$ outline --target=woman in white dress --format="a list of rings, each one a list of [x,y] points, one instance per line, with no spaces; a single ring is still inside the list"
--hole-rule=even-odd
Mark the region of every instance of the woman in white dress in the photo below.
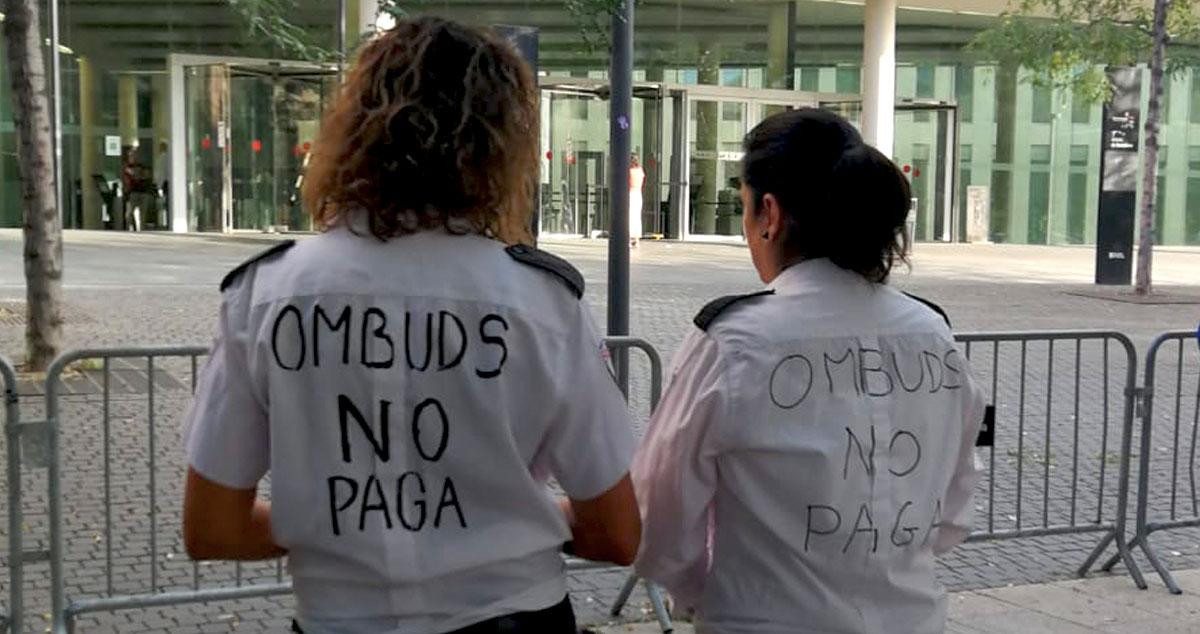
[[[643,197],[642,190],[646,175],[637,155],[633,154],[630,159],[629,184],[630,191],[629,218],[629,232],[631,247],[636,248],[643,232],[642,225]]]

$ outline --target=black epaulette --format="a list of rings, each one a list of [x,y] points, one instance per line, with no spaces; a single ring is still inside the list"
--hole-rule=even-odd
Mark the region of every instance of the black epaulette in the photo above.
[[[564,259],[544,251],[522,244],[517,244],[505,248],[508,255],[518,262],[547,271],[563,281],[576,297],[581,299],[584,295],[585,285],[583,276],[577,269]]]
[[[288,240],[279,243],[264,251],[255,255],[239,265],[227,274],[223,279],[220,285],[220,290],[223,292],[253,265],[283,253],[295,245],[295,240]]]
[[[696,326],[705,332],[713,321],[723,312],[731,306],[746,299],[775,294],[775,290],[765,290],[753,293],[738,295],[732,295],[721,297],[712,301],[705,305],[695,317],[693,321]]]
[[[912,299],[925,305],[942,317],[948,327],[952,328],[951,322],[946,312],[937,304],[931,301],[916,295],[907,292],[903,292],[904,295]]]

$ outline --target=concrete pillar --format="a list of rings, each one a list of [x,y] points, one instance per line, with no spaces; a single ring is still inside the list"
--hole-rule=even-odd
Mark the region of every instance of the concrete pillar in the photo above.
[[[167,75],[154,75],[151,81],[152,117],[153,141],[149,149],[152,154],[152,173],[155,184],[160,188],[169,177],[170,169],[170,108],[169,79]],[[165,197],[158,204],[151,219],[157,229],[165,229],[169,224],[168,201]]]
[[[1173,76],[1169,74],[1163,79],[1172,83],[1170,94],[1170,120],[1164,123],[1164,133],[1159,137],[1166,142],[1160,151],[1167,150],[1166,171],[1160,171],[1160,176],[1165,176],[1165,190],[1162,209],[1162,244],[1180,245],[1186,243],[1186,225],[1185,220],[1189,147],[1184,142],[1189,127],[1190,103],[1190,76]]]
[[[1070,109],[1061,106],[1069,102],[1070,93],[1062,90],[1054,90],[1051,97],[1054,114],[1051,121],[1051,143],[1050,190],[1048,216],[1047,244],[1066,244],[1068,240],[1069,208],[1069,187],[1071,168],[1071,156],[1073,136],[1073,128]]]
[[[380,8],[380,0],[346,0],[346,39],[348,50],[354,51],[361,42],[363,34],[373,32],[375,28]]]
[[[122,147],[125,149],[139,146],[139,134],[137,77],[129,74],[122,74],[118,80],[118,122]]]
[[[696,109],[695,154],[692,158],[693,182],[697,187],[698,195],[690,204],[693,221],[692,232],[698,234],[715,234],[717,201],[721,185],[717,182],[719,170],[718,158],[720,129],[720,105],[718,101],[694,101]],[[698,83],[702,85],[720,85],[720,51],[715,43],[708,45],[701,44],[698,65]]]
[[[121,140],[121,155],[120,172],[123,176],[125,165],[133,163],[138,159],[140,141],[139,140],[138,101],[137,80],[136,76],[128,74],[121,74],[118,79],[118,128]],[[117,215],[117,226],[125,230],[126,219],[125,208],[133,204],[131,192],[123,190],[121,199],[117,206],[121,211]]]
[[[643,233],[665,233],[665,227],[661,219],[661,198],[664,155],[663,150],[663,101],[655,99],[634,99],[634,113],[641,109],[641,128],[640,157],[646,177],[643,193]],[[660,83],[664,81],[664,69],[660,66],[647,66],[646,71],[646,82]]]
[[[153,156],[153,173],[156,183],[160,185],[168,177],[169,167],[170,114],[169,91],[169,79],[167,75],[154,75],[151,80],[152,100]]]
[[[1024,237],[1015,235],[1010,221],[1016,209],[1015,200],[1016,133],[1018,85],[1018,72],[1015,66],[1003,65],[997,68],[995,84],[997,110],[995,114],[996,125],[991,208],[990,207],[992,240],[1005,242],[1024,241]]]
[[[790,90],[794,88],[794,60],[795,56],[794,38],[796,18],[796,3],[791,1],[771,5],[768,26],[768,44],[766,87],[774,89],[785,89]]]
[[[103,229],[100,195],[93,180],[93,175],[98,173],[98,161],[100,149],[96,126],[96,90],[94,70],[91,60],[81,56],[78,60],[79,86],[80,141],[80,173],[82,193],[82,224],[85,229]]]
[[[863,106],[862,115],[862,130],[865,140],[889,157],[893,155],[894,133],[896,18],[897,0],[866,0],[864,26],[864,53],[862,83]]]

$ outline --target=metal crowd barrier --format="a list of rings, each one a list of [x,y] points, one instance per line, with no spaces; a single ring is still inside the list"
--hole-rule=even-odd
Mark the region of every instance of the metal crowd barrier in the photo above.
[[[615,336],[604,338],[606,346],[613,352],[631,349],[641,350],[646,356],[650,365],[650,413],[656,409],[661,397],[663,372],[661,358],[656,349],[648,342],[640,338]],[[644,580],[645,588],[655,614],[656,619],[664,634],[673,633],[673,625],[661,590],[648,580]],[[636,574],[630,574],[623,588],[615,600],[610,610],[613,616],[618,616],[635,588],[639,580]],[[609,565],[575,559],[568,559],[568,569],[575,570],[612,568]],[[617,379],[620,386],[628,386],[629,363],[619,363],[614,366],[618,374]]]
[[[76,618],[83,614],[285,594],[290,592],[290,584],[283,581],[282,561],[274,562],[274,583],[243,583],[243,566],[236,563],[230,585],[210,586],[201,585],[201,563],[191,562],[191,584],[170,583],[170,588],[160,580],[160,568],[173,564],[159,546],[159,461],[166,456],[160,456],[158,418],[160,383],[170,383],[173,375],[163,372],[163,365],[182,365],[191,383],[174,387],[187,402],[196,383],[199,358],[208,354],[207,347],[153,347],[81,350],[70,352],[58,358],[47,372],[45,397],[49,433],[48,488],[50,535],[51,608],[54,633],[74,632]],[[64,540],[67,529],[63,516],[64,499],[62,457],[64,432],[79,433],[77,425],[86,421],[72,420],[63,414],[60,393],[66,377],[76,373],[75,365],[100,362],[102,474],[84,474],[86,479],[102,477],[103,531],[98,538],[104,545],[104,588],[99,597],[71,598],[67,595]],[[114,422],[133,423],[143,411],[137,406],[134,415],[113,416],[114,405],[127,412],[138,402],[144,402],[146,487],[149,505],[144,514],[147,526],[136,524],[119,527],[123,535],[147,532],[149,544],[149,586],[118,588],[114,580],[114,484],[131,491],[141,482],[126,486],[127,480],[114,481]],[[144,362],[144,392],[132,361]],[[180,484],[184,480],[181,466],[168,475]],[[137,462],[123,457],[118,465],[130,470]],[[114,381],[127,392],[114,398]],[[177,499],[164,501],[169,508],[179,508]],[[129,517],[122,517],[123,524],[130,524]],[[137,452],[136,440],[129,445]]]
[[[1146,357],[1141,412],[1142,419],[1135,535],[1129,546],[1139,547],[1172,594],[1179,594],[1183,591],[1148,541],[1153,532],[1200,525],[1200,489],[1198,485],[1198,437],[1200,433],[1200,332],[1177,331],[1164,334],[1153,340]],[[1156,429],[1168,432],[1168,447],[1162,450],[1153,443]],[[1169,464],[1155,458],[1161,454],[1165,460],[1169,454]],[[1162,405],[1160,411],[1155,409],[1156,402]],[[1104,569],[1110,568],[1115,562],[1110,561]],[[1174,369],[1160,374],[1159,369]]]
[[[225,579],[226,585],[201,585],[201,563],[191,562],[191,587],[179,588],[177,583],[165,584],[160,581],[163,551],[159,543],[159,436],[157,399],[163,388],[158,385],[173,380],[161,370],[166,364],[182,365],[190,380],[186,387],[188,396],[195,389],[199,358],[209,354],[206,347],[155,347],[147,348],[97,349],[68,352],[56,360],[47,373],[45,399],[50,438],[47,481],[49,499],[51,602],[54,633],[74,632],[76,618],[91,613],[289,594],[292,585],[285,578],[281,561],[274,562],[274,580],[244,584],[242,564],[234,564],[233,579]],[[65,377],[70,376],[79,363],[98,361],[102,397],[100,419],[102,474],[84,474],[87,478],[102,476],[103,531],[96,538],[104,544],[104,590],[97,596],[69,598],[65,582],[70,571],[64,571],[66,527],[64,519],[64,492],[61,454],[64,432],[73,432],[75,422],[64,414],[61,395]],[[114,418],[130,422],[131,416],[114,417],[114,381],[129,387],[130,379],[116,373],[133,369],[134,394],[115,395],[122,406],[133,400],[144,404],[148,509],[144,513],[148,524],[149,556],[149,585],[139,591],[128,592],[114,584],[114,538],[119,529],[114,527]],[[19,445],[14,438],[18,426],[15,395],[15,379],[10,368],[0,360],[0,374],[6,390],[9,465],[10,527],[10,547],[14,553],[20,553],[20,468]],[[650,366],[650,408],[656,406],[662,391],[662,361],[656,350],[646,340],[630,337],[605,338],[605,343],[612,351],[636,348],[646,353]],[[17,557],[11,557],[10,571],[13,597],[10,620],[14,632],[20,632],[21,568]],[[646,589],[664,632],[673,631],[661,591],[647,581]],[[611,566],[569,559],[568,569],[607,568]],[[144,367],[144,391],[135,374]],[[182,483],[182,464],[171,476]],[[129,367],[131,361],[139,362],[137,367]],[[175,507],[176,499],[166,503]]]
[[[6,610],[0,612],[0,632],[9,631],[20,632],[23,621],[23,584],[22,567],[19,562],[23,548],[22,537],[19,428],[20,418],[16,376],[13,366],[6,358],[0,355],[0,383],[3,387],[4,419],[7,454],[8,532],[9,590],[9,604]]]
[[[1146,586],[1125,538],[1137,363],[1136,348],[1125,334],[1103,331],[1057,331],[1053,332],[959,334],[958,338],[978,382],[988,395],[994,411],[994,442],[985,449],[986,515],[978,519],[968,542],[1074,534],[1099,533],[1103,536],[1077,571],[1079,577],[1087,573],[1110,544],[1116,544],[1116,558],[1123,560],[1138,587]],[[1108,498],[1115,486],[1117,499],[1111,505]]]
[[[50,560],[52,630],[57,634],[72,631],[77,617],[87,613],[286,594],[291,590],[279,562],[256,565],[248,584],[239,565],[217,585],[201,583],[200,564],[190,563],[191,579],[181,583],[177,566],[189,566],[186,558],[164,563],[159,542],[159,463],[172,457],[158,455],[160,392],[175,389],[166,401],[186,402],[197,377],[198,359],[209,352],[204,346],[74,351],[56,359],[46,378],[46,421],[19,421],[13,367],[0,359],[0,379],[4,384],[8,464],[10,596],[7,619],[12,631],[21,631],[23,563]],[[1101,538],[1077,572],[1084,575],[1111,544],[1117,549],[1105,569],[1122,560],[1138,587],[1147,587],[1130,549],[1139,545],[1173,592],[1179,590],[1147,541],[1152,532],[1183,526],[1200,526],[1200,494],[1196,482],[1196,453],[1200,435],[1200,379],[1184,373],[1182,361],[1177,364],[1169,512],[1163,521],[1149,521],[1153,409],[1157,364],[1169,342],[1178,342],[1180,360],[1193,333],[1171,333],[1156,340],[1148,355],[1140,463],[1137,534],[1131,543],[1126,538],[1138,358],[1130,340],[1120,333],[1104,331],[1063,331],[1059,332],[963,334],[957,338],[995,412],[995,442],[981,452],[986,458],[985,480],[979,488],[986,511],[968,540],[977,541],[1074,534],[1101,534]],[[104,586],[74,581],[84,597],[68,598],[62,461],[64,433],[80,434],[95,424],[95,416],[68,417],[64,412],[64,385],[78,377],[78,364],[92,360],[84,371],[99,375],[102,398],[98,429],[89,429],[102,439],[102,473],[85,473],[79,485],[101,486],[103,529],[95,544],[103,543]],[[22,543],[21,436],[45,431],[48,437],[49,552],[24,552]],[[149,533],[149,586],[137,586],[141,577],[114,579],[114,534],[126,537]],[[662,390],[662,362],[654,348],[642,339],[617,337],[604,340],[613,351],[637,348],[647,355],[650,365],[650,406],[656,406]],[[150,502],[114,522],[114,489],[127,493],[144,486]],[[647,592],[664,633],[672,629],[661,591],[647,583]],[[119,427],[113,423],[145,425],[119,439],[136,450],[136,457],[112,454]],[[1188,412],[1182,386],[1198,383],[1187,450],[1180,441],[1189,433],[1183,424]],[[114,465],[126,469],[136,465],[145,460],[146,481],[114,478]],[[1179,509],[1180,464],[1187,466],[1191,509]],[[617,615],[639,580],[632,575],[611,609]],[[138,367],[144,368],[144,384],[114,394],[113,384],[129,388]],[[122,555],[120,566],[142,565],[144,559]],[[144,515],[145,526],[127,526],[131,514]],[[191,376],[189,384],[169,381],[175,374]],[[182,463],[171,476],[182,482]],[[163,582],[159,570],[177,573]],[[570,562],[570,569],[596,566]],[[164,367],[182,369],[174,374],[163,372]],[[206,581],[219,577],[206,571]]]

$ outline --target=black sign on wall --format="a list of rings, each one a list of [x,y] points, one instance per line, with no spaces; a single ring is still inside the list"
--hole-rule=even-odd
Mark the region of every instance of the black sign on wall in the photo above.
[[[1103,110],[1101,157],[1102,172],[1097,222],[1095,283],[1106,285],[1129,285],[1132,280],[1132,267],[1140,124],[1141,72],[1138,68],[1110,68],[1107,72],[1114,91],[1112,97]]]

